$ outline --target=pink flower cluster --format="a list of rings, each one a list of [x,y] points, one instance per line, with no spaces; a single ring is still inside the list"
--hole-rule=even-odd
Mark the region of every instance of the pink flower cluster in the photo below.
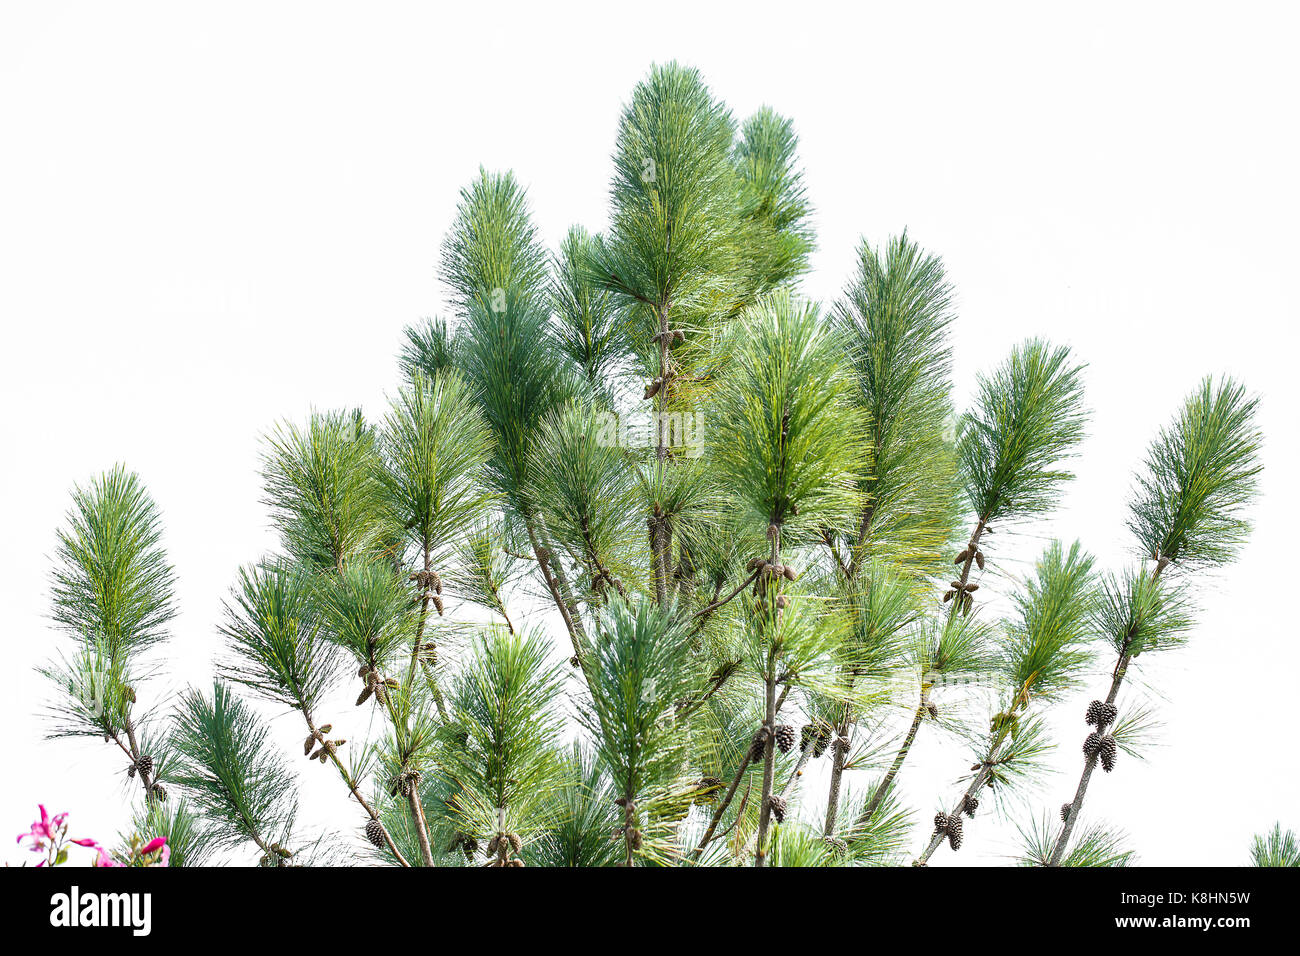
[[[66,834],[66,811],[50,818],[44,805],[39,805],[41,819],[34,822],[28,832],[20,834],[17,840],[20,844],[25,840],[31,840],[29,850],[46,856],[36,865],[40,867],[60,865],[66,858],[66,850],[63,845]],[[89,838],[71,839],[70,843],[83,847],[94,849],[97,855],[91,866],[99,867],[152,866],[169,866],[170,850],[165,837],[157,837],[136,848],[134,839],[129,861],[125,863],[118,860],[96,841]]]
[[[33,822],[29,831],[19,835],[17,842],[21,844],[24,839],[32,840],[29,848],[32,852],[46,854],[47,858],[38,863],[38,867],[54,865],[57,853],[66,832],[67,812],[61,813],[51,819],[44,805],[39,805],[40,820]]]

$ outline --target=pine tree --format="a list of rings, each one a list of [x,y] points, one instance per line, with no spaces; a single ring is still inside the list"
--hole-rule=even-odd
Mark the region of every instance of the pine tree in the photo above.
[[[1200,579],[1240,549],[1259,465],[1254,399],[1233,381],[1205,381],[1150,449],[1129,512],[1142,567],[1100,572],[1081,544],[1050,543],[1024,581],[1013,573],[1017,534],[1034,530],[1062,496],[1087,425],[1079,356],[1038,338],[1013,345],[962,410],[951,389],[956,296],[941,259],[905,234],[860,246],[841,298],[824,309],[798,292],[816,241],[793,121],[765,107],[739,122],[692,68],[654,66],[624,106],[613,148],[609,227],[598,235],[577,224],[550,250],[533,222],[526,190],[514,173],[481,170],[462,191],[438,261],[450,313],[408,328],[384,408],[316,410],[263,436],[262,493],[277,539],[236,573],[218,628],[223,643],[212,688],[165,695],[158,679],[176,599],[158,511],[137,477],[119,466],[77,489],[55,553],[51,617],[68,642],[44,672],[54,693],[52,735],[101,738],[118,749],[134,797],[132,833],[166,834],[175,866],[255,856],[265,866],[362,862],[398,866],[843,866],[904,864],[914,857],[916,816],[895,785],[920,732],[973,747],[974,763],[922,833],[918,864],[974,838],[986,813],[1012,814],[1050,746],[1046,718],[1105,646],[1116,656],[1109,695],[1088,708],[1085,768],[1073,803],[1023,827],[1025,865],[1127,865],[1134,857],[1118,830],[1077,820],[1095,764],[1119,778],[1151,722],[1151,707],[1116,698],[1127,669],[1188,639]],[[291,760],[341,781],[338,830],[302,831]],[[1278,830],[1255,846],[1255,862],[1293,860],[1294,840]],[[272,731],[292,722],[303,754],[281,752]],[[815,766],[829,767],[829,786],[806,787]]]

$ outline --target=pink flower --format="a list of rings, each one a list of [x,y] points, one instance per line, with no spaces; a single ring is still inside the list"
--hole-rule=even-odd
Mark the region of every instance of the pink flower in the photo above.
[[[157,837],[147,843],[137,853],[146,866],[156,866],[165,867],[169,866],[170,854],[170,848],[165,837]],[[153,862],[149,862],[146,858],[157,852],[159,857]]]
[[[64,826],[68,813],[62,813],[50,818],[44,805],[39,805],[41,819],[32,823],[28,832],[18,835],[16,842],[20,843],[25,839],[29,839],[33,842],[29,848],[32,852],[44,852],[47,848],[48,844],[56,842]]]
[[[114,860],[102,846],[92,839],[86,838],[81,839],[75,839],[70,841],[80,846],[95,849],[97,854],[96,860],[91,865],[95,867],[121,867],[125,865]]]

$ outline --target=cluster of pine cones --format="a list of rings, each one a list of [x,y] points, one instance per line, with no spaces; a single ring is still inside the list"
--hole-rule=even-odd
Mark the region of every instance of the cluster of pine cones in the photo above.
[[[319,760],[323,765],[338,748],[346,744],[346,739],[327,740],[324,736],[332,730],[332,724],[324,724],[305,739],[303,753],[311,760]]]
[[[756,572],[752,594],[762,602],[772,586],[783,579],[793,582],[797,579],[797,573],[792,566],[774,562],[767,558],[754,558],[747,563],[747,570]],[[780,593],[775,599],[776,609],[786,609],[790,603],[790,597]]]
[[[1095,700],[1090,703],[1086,713],[1086,722],[1098,728],[1089,734],[1083,745],[1083,752],[1087,758],[1098,757],[1106,773],[1113,771],[1118,751],[1117,743],[1113,735],[1105,733],[1105,728],[1117,718],[1117,709],[1113,703]]]
[[[756,763],[763,759],[767,742],[770,736],[774,741],[775,745],[782,753],[789,753],[794,749],[798,736],[794,726],[787,724],[778,724],[774,731],[769,732],[766,726],[761,727],[754,735],[748,754],[748,763]]]
[[[362,705],[373,694],[380,703],[385,703],[388,690],[400,688],[400,683],[395,679],[382,677],[377,670],[363,664],[360,668],[358,674],[365,683],[365,687],[357,699],[356,706]]]
[[[525,867],[524,861],[517,856],[522,848],[521,838],[515,833],[502,831],[495,834],[489,842],[487,848],[487,852],[490,856],[495,855],[496,859],[489,863],[488,867]]]
[[[941,812],[936,814],[934,820],[935,832],[946,834],[951,849],[955,851],[960,848],[962,841],[962,820],[960,814],[948,814]]]
[[[945,592],[942,599],[945,603],[955,599],[964,614],[969,613],[973,602],[972,593],[980,588],[978,584],[970,583],[959,579],[950,582],[951,590]],[[972,556],[972,546],[968,546],[956,556],[953,563],[960,566],[965,565]],[[974,562],[982,572],[985,566],[985,559],[983,553],[976,545],[973,556]]]
[[[388,793],[393,797],[399,794],[403,797],[408,798],[417,790],[422,776],[420,770],[403,769],[391,780]]]
[[[813,752],[813,757],[818,758],[823,754],[831,742],[832,729],[829,725],[811,723],[803,726],[801,734],[800,750],[807,750],[811,745]]]
[[[278,867],[293,866],[289,861],[293,856],[292,852],[277,843],[272,843],[268,851],[259,859],[259,866],[266,867]]]
[[[441,597],[442,591],[442,582],[437,572],[430,570],[415,572],[409,575],[409,580],[416,583],[417,587],[430,596],[439,614],[443,614],[445,608]]]
[[[128,769],[128,777],[134,778],[138,772],[143,777],[147,777],[152,774],[154,765],[153,758],[147,754],[142,754]]]

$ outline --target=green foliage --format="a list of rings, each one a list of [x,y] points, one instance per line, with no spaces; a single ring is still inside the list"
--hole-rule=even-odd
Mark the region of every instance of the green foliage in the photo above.
[[[847,862],[861,865],[878,866],[899,865],[907,851],[908,841],[912,830],[911,813],[903,807],[896,790],[889,790],[876,810],[864,820],[863,811],[866,800],[852,793],[845,797],[837,819],[848,823],[842,825],[837,835],[848,844]],[[879,782],[865,792],[871,794]]]
[[[407,327],[404,331],[405,341],[399,355],[399,366],[406,381],[412,382],[418,373],[428,379],[436,379],[439,374],[457,367],[459,362],[458,350],[460,344],[452,333],[447,323],[441,319],[426,319],[422,325]]]
[[[730,370],[719,386],[714,422],[709,422],[710,459],[726,489],[726,496],[748,522],[758,526],[775,523],[798,538],[823,525],[840,525],[860,507],[856,484],[866,465],[859,440],[863,419],[849,398],[852,385],[840,339],[813,305],[798,302],[785,293],[772,293],[744,314],[735,338]]]
[[[1273,829],[1265,835],[1257,835],[1253,838],[1250,854],[1252,867],[1300,867],[1300,841],[1292,830],[1282,832],[1280,823],[1275,823]]]
[[[548,805],[540,815],[554,823],[527,849],[525,856],[529,866],[573,867],[595,867],[616,865],[624,860],[623,845],[609,837],[622,823],[623,812],[615,805],[616,796],[608,778],[591,754],[575,745],[565,757],[565,767],[561,775],[564,782],[548,794]]]
[[[1248,396],[1245,387],[1226,377],[1216,384],[1207,377],[1185,402],[1174,422],[1161,431],[1147,454],[1144,473],[1138,476],[1139,488],[1131,504],[1129,525],[1147,556],[1190,568],[1222,565],[1231,560],[1244,541],[1251,525],[1240,514],[1253,497],[1261,465],[1259,459],[1262,437],[1255,423],[1259,399]]]
[[[441,262],[441,277],[450,289],[456,309],[463,316],[480,309],[490,312],[499,312],[503,298],[520,298],[520,305],[533,305],[530,299],[542,296],[547,274],[547,256],[530,218],[525,192],[512,173],[496,174],[481,168],[477,179],[462,191],[455,221],[443,247]]]
[[[1136,863],[1136,853],[1125,847],[1128,837],[1124,833],[1101,824],[1094,824],[1076,831],[1068,851],[1063,857],[1059,865],[1069,867],[1127,867]],[[1020,830],[1023,846],[1018,862],[1023,866],[1047,866],[1051,858],[1057,835],[1057,826],[1049,819],[1042,818],[1031,822]]]
[[[479,178],[462,192],[455,223],[443,246],[442,273],[460,313],[461,367],[479,402],[496,443],[489,470],[495,488],[517,508],[521,505],[526,478],[528,452],[537,423],[568,394],[569,384],[562,373],[563,361],[551,335],[546,292],[548,258],[531,223],[525,194],[512,174],[492,174],[481,170]]]
[[[296,791],[293,777],[269,737],[269,728],[247,705],[232,695],[228,687],[216,681],[210,698],[192,688],[181,695],[174,721],[173,741],[180,755],[180,768],[175,777],[210,827],[205,836],[216,848],[233,847],[250,840],[265,850],[273,842],[288,843],[296,810]]]
[[[1127,705],[1121,702],[1119,715],[1110,730],[1120,751],[1132,757],[1140,757],[1143,751],[1152,741],[1160,726],[1156,709],[1150,705],[1137,706]]]
[[[684,758],[684,735],[675,718],[676,707],[700,681],[691,666],[688,630],[673,619],[672,613],[645,599],[631,606],[616,599],[601,620],[600,632],[585,666],[588,694],[579,708],[579,721],[591,738],[599,765],[605,768],[617,796],[633,803],[639,820],[653,819],[657,811],[672,810],[661,805],[683,803],[679,778]],[[646,838],[640,853],[662,857],[667,849],[660,840],[664,835],[639,824]]]
[[[157,508],[138,477],[120,465],[73,491],[73,505],[59,534],[52,591],[53,619],[86,648],[101,653],[114,664],[124,666],[138,653],[166,638],[166,626],[175,613],[172,589],[176,578],[160,545],[161,529]]]
[[[315,592],[318,585],[311,573],[300,567],[280,563],[240,568],[238,581],[225,605],[225,621],[221,629],[234,658],[221,669],[224,679],[247,686],[261,696],[294,708],[312,710],[333,681],[338,656],[337,647],[324,638]]]
[[[410,543],[419,551],[439,560],[468,524],[484,516],[489,500],[480,481],[482,470],[491,453],[492,436],[466,385],[455,372],[446,372],[431,380],[417,371],[410,385],[401,389],[385,421],[381,441],[384,463],[381,480],[393,512],[393,523],[403,528]]]
[[[855,677],[886,681],[892,677],[907,654],[911,629],[915,627],[921,615],[911,581],[891,562],[874,560],[867,564],[858,582],[840,589],[839,601],[846,610],[849,630],[839,652],[846,670]]]
[[[1187,598],[1180,587],[1136,569],[1129,569],[1121,574],[1108,576],[1100,589],[1093,613],[1094,627],[1111,645],[1119,655],[1134,657],[1145,652],[1174,649],[1186,643],[1193,623]]]
[[[340,573],[320,579],[316,591],[316,601],[325,635],[352,656],[358,664],[387,676],[395,655],[414,632],[414,603],[411,593],[389,563],[374,561],[356,560],[345,563]]]
[[[827,609],[814,597],[789,590],[791,604],[780,613],[759,598],[744,597],[744,614],[735,643],[751,673],[761,679],[772,678],[792,686],[797,686],[835,697],[843,696],[837,653],[844,641],[848,626],[844,616]]]
[[[264,458],[264,500],[279,526],[286,551],[294,560],[313,568],[338,568],[350,557],[380,550],[385,535],[383,499],[375,437],[358,412],[313,412],[305,429],[285,422],[267,437]]]
[[[136,686],[149,675],[149,667],[142,662],[142,654],[166,638],[166,627],[174,615],[174,573],[161,546],[161,527],[157,509],[137,475],[118,466],[73,491],[73,505],[59,534],[51,592],[53,621],[74,639],[73,648],[38,670],[56,689],[50,708],[49,737],[102,736],[107,740],[128,727],[136,700]]]
[[[1022,714],[1008,716],[1003,724],[995,719],[995,724],[1002,733],[997,733],[992,748],[975,754],[976,760],[987,763],[987,778],[995,798],[1001,801],[1039,779],[1049,770],[1045,760],[1054,748],[1042,717]]]
[[[1047,703],[1059,702],[1066,692],[1078,685],[1081,671],[1092,658],[1086,645],[1092,635],[1091,620],[1093,581],[1093,560],[1076,541],[1067,552],[1059,541],[1053,541],[1036,564],[1036,575],[1015,598],[1017,616],[1009,622],[1000,666],[1013,698],[1007,706],[1037,698]]]
[[[941,619],[929,618],[923,619],[914,630],[909,658],[911,664],[921,676],[923,687],[948,683],[958,684],[993,673],[998,661],[993,627],[974,616],[944,615]]]
[[[940,259],[925,252],[905,234],[890,239],[883,251],[863,242],[859,252],[857,272],[834,311],[833,321],[840,328],[856,374],[857,399],[866,414],[865,440],[872,469],[863,482],[867,510],[860,521],[847,530],[853,549],[891,557],[903,565],[927,570],[954,534],[958,495],[954,449],[944,434],[952,413],[948,329],[953,319],[952,290]]]
[[[132,817],[131,832],[122,834],[120,838],[125,845],[133,834],[147,841],[157,837],[165,837],[170,851],[168,867],[199,867],[213,865],[216,847],[206,836],[203,818],[196,814],[188,801],[182,799],[174,801],[149,801],[145,808],[136,810]]]
[[[696,70],[672,64],[653,67],[648,78],[637,86],[620,121],[611,196],[612,207],[609,234],[592,256],[591,266],[597,278],[630,308],[639,306],[647,336],[658,331],[658,311],[675,307],[706,311],[734,256],[732,244],[738,219],[737,178],[730,156],[735,130],[729,111],[712,96]]]
[[[817,831],[792,823],[777,826],[769,850],[771,867],[822,867],[836,865],[836,851]]]
[[[544,828],[547,822],[540,813],[548,805],[547,796],[562,780],[562,767],[555,749],[562,729],[556,706],[563,682],[558,667],[548,662],[548,643],[539,631],[511,634],[496,625],[485,628],[472,647],[472,656],[455,680],[452,698],[452,724],[444,731],[439,770],[456,786],[451,806],[460,819],[460,830],[483,839],[502,830],[526,837]]]
[[[639,515],[640,491],[636,474],[626,453],[605,433],[609,427],[606,414],[585,406],[569,403],[542,422],[530,459],[529,500],[534,510],[544,518],[552,544],[581,559],[595,591],[603,593],[621,586],[623,577],[632,578],[645,566],[645,549],[641,547],[643,520]],[[608,572],[619,584],[602,577]]]
[[[745,271],[741,305],[805,273],[813,246],[813,234],[807,220],[812,210],[804,188],[802,172],[796,167],[797,138],[791,121],[765,106],[745,121],[733,150],[739,181],[739,214],[743,231],[741,268]]]
[[[599,249],[599,241],[580,226],[571,228],[563,240],[553,265],[551,303],[555,318],[555,336],[557,349],[579,370],[588,387],[612,399],[611,381],[625,369],[630,349],[623,311],[618,307],[613,294],[593,277],[591,263]]]
[[[961,417],[958,438],[958,454],[967,495],[976,514],[987,523],[1025,518],[1048,511],[1055,502],[1060,484],[1073,476],[1059,464],[1072,453],[1083,436],[1086,417],[1083,409],[1082,366],[1071,363],[1069,350],[1035,339],[1018,346],[993,374],[979,378],[976,406]]]
[[[519,574],[521,560],[515,556],[502,523],[487,518],[467,528],[457,544],[451,572],[443,578],[447,593],[509,618],[502,593]]]
[[[124,728],[132,707],[133,678],[125,663],[113,657],[105,640],[98,640],[90,644],[82,644],[75,648],[71,656],[62,656],[59,661],[39,668],[39,672],[56,688],[56,695],[50,707],[48,736],[52,738],[112,736]]]

